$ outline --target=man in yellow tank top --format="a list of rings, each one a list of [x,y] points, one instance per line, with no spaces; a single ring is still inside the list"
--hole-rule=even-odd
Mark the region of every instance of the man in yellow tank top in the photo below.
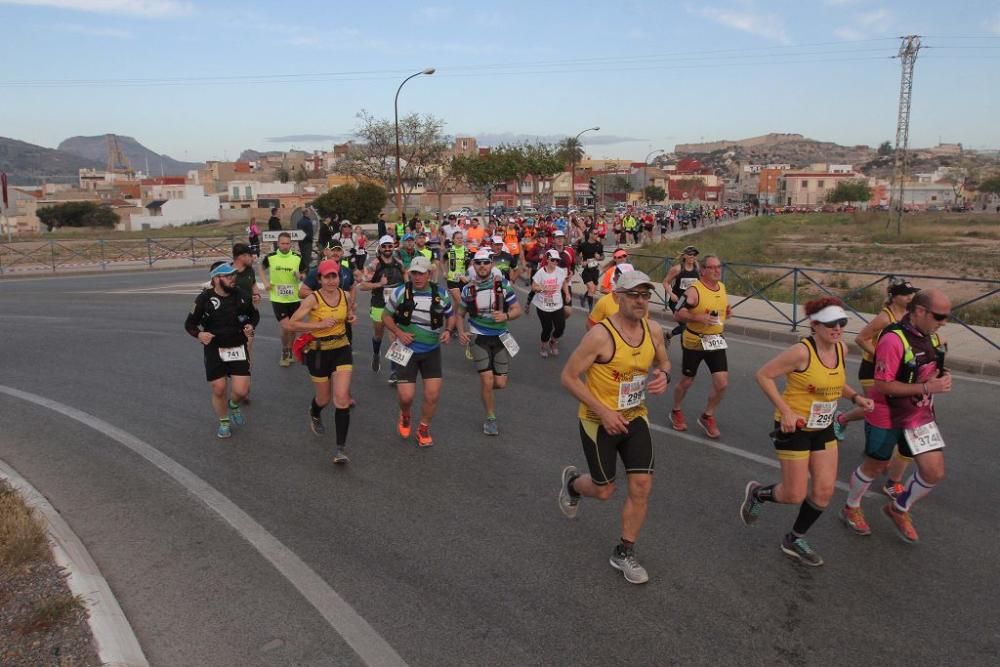
[[[632,584],[648,582],[648,573],[635,557],[634,545],[645,519],[652,482],[654,460],[645,397],[664,393],[668,387],[670,366],[660,325],[645,319],[654,284],[645,273],[633,271],[621,275],[615,287],[619,310],[588,331],[562,371],[561,381],[564,387],[580,401],[579,413],[580,433],[590,474],[578,474],[576,466],[566,466],[562,472],[558,504],[566,517],[575,518],[582,495],[606,501],[614,494],[617,458],[621,457],[627,477],[627,496],[622,514],[621,540],[612,553],[610,563]]]
[[[674,430],[685,431],[687,427],[681,407],[684,397],[693,383],[699,366],[704,360],[711,374],[712,386],[705,409],[696,420],[708,437],[715,439],[721,436],[715,418],[715,411],[722,399],[728,384],[727,344],[723,334],[724,324],[731,314],[725,286],[721,281],[722,262],[716,255],[706,255],[701,266],[699,279],[682,294],[674,314],[677,321],[687,325],[682,335],[682,377],[675,389],[671,420]]]

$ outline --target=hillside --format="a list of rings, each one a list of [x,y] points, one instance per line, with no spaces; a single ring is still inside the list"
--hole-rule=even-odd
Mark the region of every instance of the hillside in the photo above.
[[[205,167],[203,163],[182,162],[165,155],[158,154],[144,146],[132,137],[117,135],[120,149],[130,162],[133,170],[145,172],[148,163],[149,176],[186,176],[188,171]],[[108,151],[107,134],[97,136],[76,136],[65,140],[59,144],[58,149],[91,160],[97,161],[106,168]]]
[[[740,163],[761,164],[789,164],[794,168],[801,168],[816,163],[863,165],[874,159],[877,151],[865,145],[853,146],[842,146],[832,142],[817,141],[795,134],[771,134],[742,140],[710,142],[699,144],[681,144],[676,147],[677,157],[696,156],[702,163],[715,169],[717,173],[735,175]]]
[[[80,168],[101,168],[104,163],[84,158],[72,153],[52,149],[5,137],[0,137],[0,171],[7,172],[9,182],[13,185],[37,185],[44,182],[57,183],[78,183],[78,173]]]

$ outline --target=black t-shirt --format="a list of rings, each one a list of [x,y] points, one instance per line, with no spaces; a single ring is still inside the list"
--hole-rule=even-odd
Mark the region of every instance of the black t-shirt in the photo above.
[[[598,254],[603,254],[603,245],[599,242],[593,242],[583,241],[579,243],[579,252],[582,260],[584,261],[595,258]]]
[[[242,296],[248,301],[252,301],[253,288],[256,282],[255,272],[252,266],[248,266],[241,271],[237,271],[236,276],[236,286]]]
[[[278,216],[272,215],[268,220],[268,231],[280,231],[282,228],[281,221]]]

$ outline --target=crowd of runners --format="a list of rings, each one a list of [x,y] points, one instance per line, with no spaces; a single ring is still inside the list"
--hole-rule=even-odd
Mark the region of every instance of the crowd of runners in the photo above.
[[[687,245],[663,280],[664,303],[677,325],[667,332],[649,315],[657,284],[630,263],[629,250],[616,235],[618,225],[629,236],[638,223],[642,242],[646,215],[627,210],[615,220],[570,217],[463,219],[451,215],[439,224],[416,219],[392,224],[381,218],[374,245],[348,221],[328,222],[318,263],[293,249],[290,234],[281,232],[275,247],[254,270],[254,248],[244,243],[234,245],[232,261],[216,263],[184,326],[201,344],[220,439],[232,437],[234,427],[244,427],[254,356],[253,342],[263,291],[281,331],[280,366],[305,365],[312,388],[307,425],[318,438],[325,435],[324,411],[332,404],[335,438],[333,464],[347,465],[354,345],[372,345],[371,373],[382,374],[383,356],[396,394],[396,433],[421,448],[433,447],[432,424],[442,391],[442,344],[457,340],[478,376],[484,435],[501,435],[498,394],[507,387],[514,358],[521,350],[508,324],[535,309],[539,330],[539,357],[559,357],[568,319],[575,310],[571,285],[577,274],[583,285],[578,304],[586,313],[586,333],[561,370],[561,385],[579,401],[578,420],[585,472],[570,464],[561,473],[558,504],[565,517],[576,518],[583,497],[606,501],[614,495],[619,458],[627,481],[619,541],[609,561],[630,583],[645,583],[649,576],[636,557],[635,544],[646,516],[655,463],[646,400],[667,392],[671,383],[670,342],[679,337],[682,370],[672,392],[671,428],[687,431],[683,402],[704,362],[712,387],[695,421],[709,439],[722,436],[716,418],[729,384],[725,327],[731,315],[720,258]],[[884,310],[854,339],[863,354],[858,391],[846,378],[847,341],[842,340],[849,317],[841,300],[825,296],[804,306],[811,333],[757,370],[756,381],[775,409],[771,437],[780,466],[780,481],[771,484],[749,481],[738,514],[747,526],[756,523],[767,503],[798,505],[798,516],[779,544],[783,553],[808,566],[824,562],[804,536],[830,504],[836,479],[839,442],[851,422],[864,420],[865,456],[851,476],[849,497],[838,516],[858,536],[872,533],[860,501],[876,478],[887,472],[883,490],[890,500],[881,510],[907,543],[919,539],[910,514],[913,503],[927,495],[944,476],[944,441],[936,425],[933,397],[952,388],[944,363],[946,345],[937,332],[950,317],[951,303],[942,292],[896,281],[889,287]],[[354,340],[359,316],[371,319],[371,340]],[[358,310],[360,292],[369,292],[367,309]],[[854,404],[850,412],[839,411],[840,398]]]

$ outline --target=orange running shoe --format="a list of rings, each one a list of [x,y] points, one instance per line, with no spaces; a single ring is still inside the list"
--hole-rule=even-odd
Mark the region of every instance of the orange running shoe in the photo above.
[[[719,438],[720,432],[717,426],[714,416],[705,414],[701,414],[697,420],[698,424],[702,427],[708,437],[714,439]]]
[[[871,530],[862,510],[860,507],[854,508],[846,506],[840,511],[840,516],[844,523],[853,530],[856,534],[866,536],[871,534]]]
[[[400,413],[397,429],[400,436],[407,439],[411,434],[410,415],[406,414]]]
[[[433,445],[433,440],[430,434],[428,424],[421,423],[418,425],[417,436],[418,447],[429,447]]]
[[[671,424],[673,429],[677,431],[687,431],[687,426],[682,410],[671,410]]]
[[[918,541],[919,537],[908,512],[900,512],[894,508],[894,503],[888,503],[882,509],[883,514],[892,521],[897,531],[900,538],[907,543],[914,543]]]

